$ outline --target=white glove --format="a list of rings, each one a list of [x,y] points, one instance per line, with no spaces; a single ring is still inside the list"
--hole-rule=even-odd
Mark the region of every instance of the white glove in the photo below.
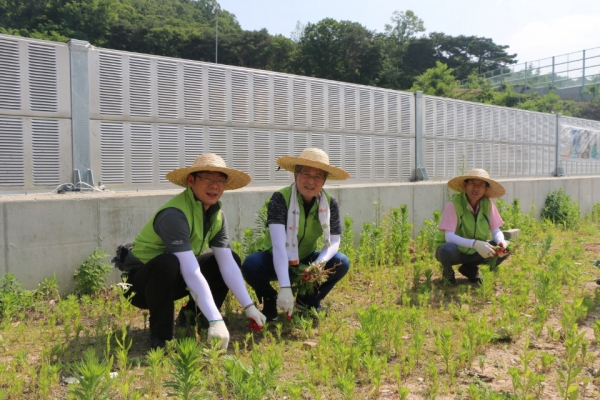
[[[281,288],[277,298],[277,306],[287,313],[288,317],[292,315],[294,304],[294,297],[291,288],[285,287],[286,288]]]
[[[262,327],[266,321],[266,317],[260,312],[258,310],[254,304],[253,304],[245,310],[245,311],[247,318],[253,319],[256,323],[258,325]]]
[[[210,321],[209,326],[207,333],[207,340],[210,344],[214,338],[221,340],[221,349],[225,349],[227,348],[230,336],[227,328],[223,320],[216,321]]]
[[[473,246],[478,253],[484,258],[488,258],[494,256],[496,253],[493,247],[486,241],[484,241],[476,240]]]

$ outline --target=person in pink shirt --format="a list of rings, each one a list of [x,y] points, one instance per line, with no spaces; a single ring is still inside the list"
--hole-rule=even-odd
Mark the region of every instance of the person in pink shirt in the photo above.
[[[490,199],[502,197],[505,193],[505,189],[501,184],[490,178],[488,172],[482,169],[473,169],[448,181],[447,186],[457,192],[444,207],[436,238],[436,258],[442,265],[443,280],[452,286],[457,284],[454,272],[453,265],[462,264],[457,270],[472,283],[481,283],[478,266],[486,261],[486,259],[498,255],[497,265],[504,261],[509,253],[499,255],[494,247],[499,246],[505,249],[508,244],[500,228],[503,224],[503,220],[494,204]]]

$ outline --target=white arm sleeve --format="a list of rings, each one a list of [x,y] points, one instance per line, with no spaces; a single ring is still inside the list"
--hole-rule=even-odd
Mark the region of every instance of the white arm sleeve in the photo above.
[[[318,262],[323,261],[327,262],[333,258],[333,257],[338,251],[340,245],[341,235],[331,235],[330,237],[331,245],[328,247],[324,246],[316,260],[314,260]]]
[[[190,290],[190,294],[194,299],[199,309],[209,321],[223,319],[215,303],[209,286],[205,278],[200,271],[199,264],[193,252],[189,251],[172,253],[179,259],[181,273],[186,284]]]
[[[253,303],[247,291],[241,271],[234,259],[230,248],[225,248],[211,247],[219,267],[222,276],[225,283],[242,306],[245,307]]]
[[[272,251],[274,267],[279,283],[280,287],[291,287],[288,268],[289,264],[285,246],[286,240],[286,232],[284,224],[269,224],[268,226],[270,233],[273,248]]]
[[[445,231],[445,239],[447,243],[452,243],[462,247],[472,248],[475,241],[474,239],[470,239],[464,238],[455,234],[455,232],[451,231]]]
[[[498,245],[505,240],[503,233],[499,228],[498,228],[491,231],[492,237],[496,244]]]

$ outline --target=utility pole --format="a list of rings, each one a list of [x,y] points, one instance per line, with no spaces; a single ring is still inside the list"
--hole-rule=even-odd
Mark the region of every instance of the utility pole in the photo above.
[[[216,11],[215,15],[216,15],[216,28],[215,43],[215,64],[218,64],[218,24],[219,10],[219,6],[217,5]]]

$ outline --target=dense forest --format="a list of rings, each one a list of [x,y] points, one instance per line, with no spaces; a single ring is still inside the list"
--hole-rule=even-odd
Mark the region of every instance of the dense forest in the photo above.
[[[600,117],[600,102],[597,95],[592,103],[584,104],[563,101],[553,94],[544,96],[519,94],[506,87],[500,92],[494,91],[476,78],[478,74],[517,62],[517,54],[507,54],[508,45],[497,44],[490,38],[463,35],[452,36],[439,32],[425,33],[425,23],[412,11],[394,12],[383,32],[373,32],[357,22],[335,20],[330,18],[290,28],[290,38],[269,34],[267,30],[251,31],[243,30],[234,14],[222,9],[216,0],[0,0],[0,33],[64,42],[72,38],[89,41],[94,46],[196,60],[219,63],[295,74],[402,90],[420,89],[437,95],[547,112],[552,111],[587,118]],[[218,25],[218,52],[214,49]]]

